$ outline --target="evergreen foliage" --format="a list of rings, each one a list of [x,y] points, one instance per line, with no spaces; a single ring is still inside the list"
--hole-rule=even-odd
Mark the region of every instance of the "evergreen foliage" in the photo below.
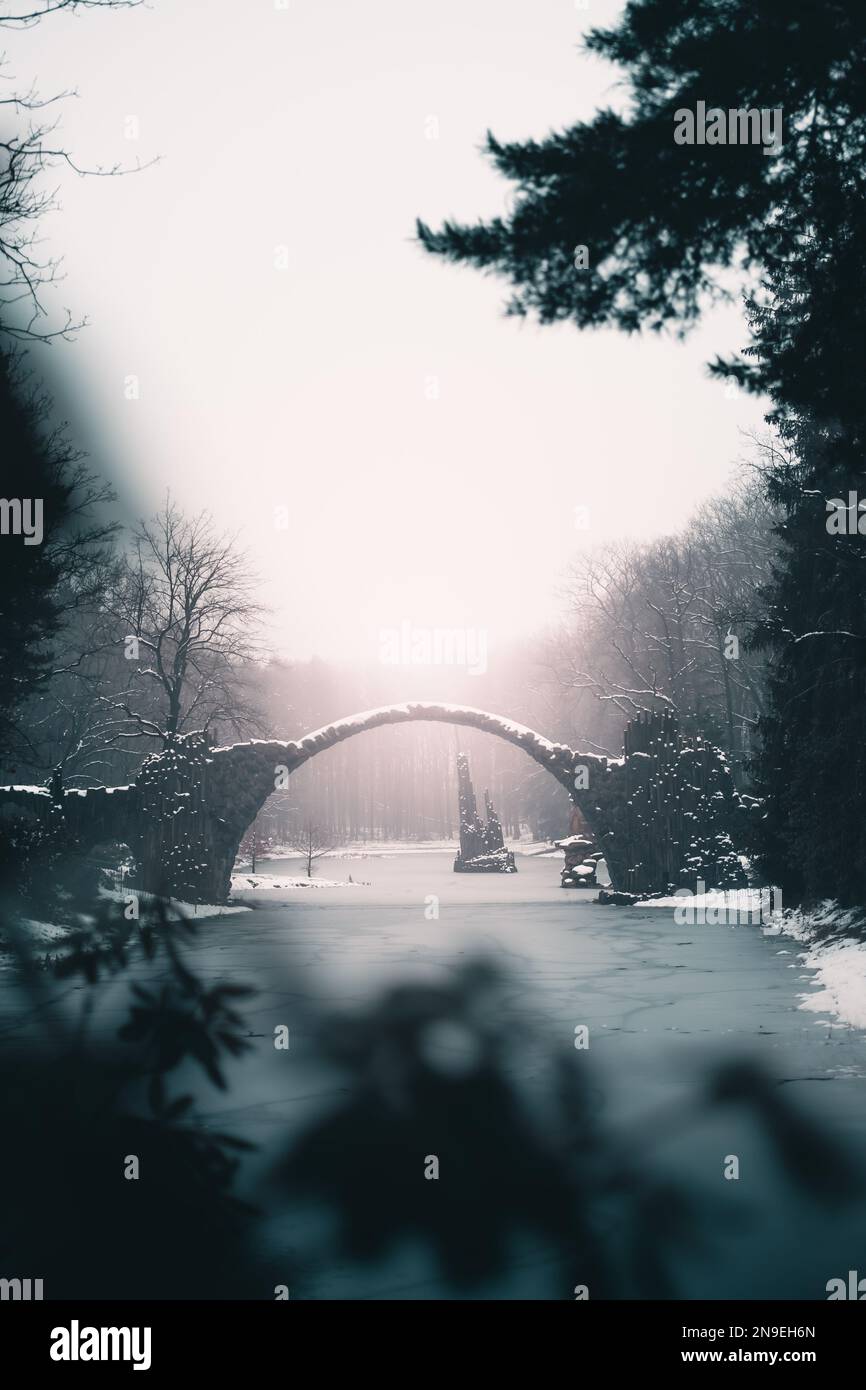
[[[625,115],[609,110],[545,139],[503,144],[488,134],[487,154],[516,188],[509,215],[471,226],[446,221],[438,231],[418,222],[419,240],[431,253],[506,277],[513,287],[508,312],[579,325],[685,330],[714,299],[731,295],[731,270],[743,275],[753,339],[742,361],[714,361],[710,369],[768,397],[783,451],[767,472],[768,495],[783,506],[781,555],[765,593],[766,612],[754,640],[771,648],[774,662],[769,707],[761,723],[762,748],[753,768],[766,812],[756,823],[755,850],[767,869],[791,893],[864,901],[866,625],[863,619],[865,537],[828,531],[831,499],[866,498],[864,400],[864,148],[866,144],[866,11],[858,0],[788,5],[779,0],[631,0],[615,28],[591,30],[586,47],[624,69],[629,102]],[[726,111],[783,108],[783,144],[769,155],[758,144],[680,145],[673,138],[675,112],[702,102]],[[590,270],[575,270],[576,244],[590,248]]]

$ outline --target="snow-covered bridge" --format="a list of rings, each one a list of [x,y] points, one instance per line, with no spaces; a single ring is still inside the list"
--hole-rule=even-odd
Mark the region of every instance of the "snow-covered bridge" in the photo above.
[[[624,756],[617,759],[576,751],[506,718],[467,706],[417,702],[375,709],[329,724],[297,741],[258,740],[214,748],[202,732],[181,736],[165,749],[145,759],[134,783],[125,787],[72,790],[12,787],[0,789],[0,807],[13,807],[52,823],[83,849],[109,839],[128,842],[141,867],[143,888],[196,902],[221,901],[228,895],[231,871],[242,835],[272,792],[309,759],[344,740],[383,725],[420,721],[442,722],[480,729],[521,748],[556,778],[582,812],[606,858],[615,886],[662,891],[700,873],[710,882],[730,876],[734,857],[729,834],[741,806],[721,756],[711,746],[681,739],[671,719],[655,715],[629,724]]]

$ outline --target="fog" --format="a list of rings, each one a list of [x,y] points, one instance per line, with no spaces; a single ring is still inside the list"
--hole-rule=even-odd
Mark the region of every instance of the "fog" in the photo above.
[[[704,364],[718,349],[738,349],[746,338],[738,304],[711,314],[685,342],[533,327],[501,316],[507,287],[428,260],[413,241],[414,219],[487,215],[504,208],[508,190],[477,152],[488,126],[502,139],[544,134],[621,98],[608,68],[578,51],[583,28],[610,20],[621,7],[599,0],[587,12],[567,3],[407,3],[232,3],[210,0],[207,6],[158,4],[129,12],[58,15],[38,32],[38,85],[44,96],[75,85],[79,97],[62,104],[61,137],[81,166],[155,164],[125,178],[87,179],[57,172],[60,212],[42,224],[48,250],[63,256],[65,277],[46,300],[90,321],[74,342],[42,349],[79,443],[116,482],[122,515],[152,512],[170,487],[186,511],[209,507],[221,525],[237,527],[257,558],[272,608],[272,653],[377,661],[383,626],[482,629],[491,648],[534,631],[556,612],[558,578],[575,550],[616,537],[659,534],[681,525],[698,500],[721,489],[761,407],[708,380]],[[35,47],[27,34],[9,36],[16,76],[29,78]]]

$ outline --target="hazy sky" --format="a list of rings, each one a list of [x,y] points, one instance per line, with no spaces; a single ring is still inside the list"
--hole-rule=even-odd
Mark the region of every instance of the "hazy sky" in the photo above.
[[[221,525],[239,527],[262,572],[275,614],[276,652],[376,659],[382,626],[474,627],[488,631],[490,647],[551,620],[558,577],[578,544],[675,529],[699,500],[722,487],[761,408],[707,380],[705,363],[715,351],[740,348],[746,335],[738,310],[719,312],[685,342],[536,327],[502,317],[505,284],[428,259],[413,243],[414,218],[485,217],[503,208],[510,191],[477,153],[488,126],[501,138],[539,137],[620,98],[614,71],[579,52],[581,31],[618,13],[618,0],[592,0],[587,11],[566,0],[296,0],[151,0],[150,9],[56,17],[7,43],[19,81],[37,74],[43,93],[74,85],[80,94],[63,111],[63,139],[83,164],[162,157],[158,166],[126,180],[61,179],[62,211],[45,223],[50,248],[64,254],[66,278],[57,299],[91,321],[73,346],[52,349],[74,387],[80,441],[111,474],[125,507],[136,513],[155,509],[169,486],[188,510],[210,508]],[[589,508],[590,530],[576,532],[574,508]],[[290,508],[290,530],[276,529],[275,508]],[[140,398],[126,399],[125,382],[138,377]]]

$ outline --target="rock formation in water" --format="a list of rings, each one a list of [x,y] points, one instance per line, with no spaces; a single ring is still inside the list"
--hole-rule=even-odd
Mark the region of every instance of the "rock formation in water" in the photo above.
[[[480,819],[466,755],[461,753],[457,757],[460,848],[454,862],[454,872],[517,872],[513,853],[506,849],[501,824],[490,800],[488,792],[484,792],[485,808],[485,822]]]

